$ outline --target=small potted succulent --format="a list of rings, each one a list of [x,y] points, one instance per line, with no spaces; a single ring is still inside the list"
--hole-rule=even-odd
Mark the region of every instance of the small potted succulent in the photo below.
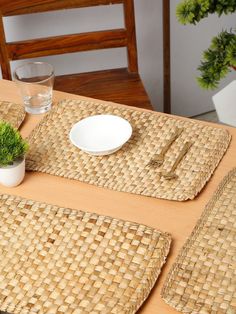
[[[0,120],[0,183],[5,186],[12,187],[16,186],[20,184],[24,178],[25,172],[25,154],[28,150],[28,146],[27,142],[23,139],[18,131],[12,127],[9,123]]]
[[[207,89],[213,89],[217,88],[221,79],[225,77],[230,72],[236,70],[236,29],[229,30],[224,30],[212,39],[210,47],[203,52],[203,58],[198,69],[200,72],[200,76],[196,79],[201,87]],[[183,0],[177,5],[176,14],[179,22],[183,24],[197,24],[201,19],[205,18],[210,14],[216,13],[219,17],[223,14],[231,14],[236,12],[236,0]],[[236,126],[236,80],[230,83],[230,84],[213,96],[213,102],[215,105],[218,116],[220,121],[229,124]]]

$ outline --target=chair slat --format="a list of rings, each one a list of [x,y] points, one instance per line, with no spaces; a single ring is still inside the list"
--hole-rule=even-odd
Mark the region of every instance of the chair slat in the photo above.
[[[15,1],[7,0],[1,0],[0,10],[3,16],[10,16],[23,14],[27,14],[43,12],[65,9],[79,8],[93,6],[102,5],[117,4],[122,3],[126,0],[69,0],[71,1],[65,0],[33,0],[29,1],[25,0],[13,0]]]
[[[68,35],[64,35],[52,37],[21,41],[8,43],[7,46],[10,60],[18,60],[26,58],[31,58],[59,54],[75,52],[86,51],[98,49],[110,48],[125,47],[127,44],[127,37],[126,30],[122,29],[114,29],[116,30],[111,30],[92,32],[77,34]]]

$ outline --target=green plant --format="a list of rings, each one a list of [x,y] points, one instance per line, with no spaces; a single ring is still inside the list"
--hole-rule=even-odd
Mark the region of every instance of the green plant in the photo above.
[[[221,79],[225,77],[236,65],[236,30],[231,29],[230,31],[224,30],[215,37],[213,37],[210,47],[203,52],[203,58],[198,69],[202,74],[197,79],[200,86],[207,89],[213,89],[217,87]],[[186,25],[187,23],[194,24],[198,23],[201,19],[206,18],[209,14],[216,13],[219,17],[223,14],[229,14],[236,11],[236,0],[184,0],[177,5],[176,14],[179,22]]]
[[[0,121],[0,167],[3,167],[8,165],[12,165],[14,161],[18,159],[23,158],[28,149],[28,143],[24,140],[22,138],[19,132],[15,129],[8,123],[3,121]]]

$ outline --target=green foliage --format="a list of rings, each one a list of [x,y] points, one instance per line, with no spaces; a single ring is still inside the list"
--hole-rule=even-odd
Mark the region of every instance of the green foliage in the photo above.
[[[236,30],[232,31],[222,31],[218,36],[213,38],[210,46],[203,54],[203,59],[198,69],[201,73],[201,76],[197,78],[198,82],[202,88],[213,89],[217,87],[221,79],[225,77],[231,70],[232,66],[236,66]],[[184,0],[178,4],[176,11],[177,18],[181,24],[195,24],[210,14],[215,13],[219,16],[223,14],[229,14],[236,11],[236,0]]]
[[[224,12],[224,14],[228,14],[232,13],[236,11],[236,0],[184,0],[177,5],[176,14],[178,19],[180,23],[185,24],[195,24],[201,20],[201,19],[205,18],[210,14],[215,13],[219,15],[217,16],[221,16]]]
[[[8,165],[12,165],[15,160],[23,157],[28,149],[28,145],[26,141],[22,139],[22,138],[19,132],[10,125],[10,124],[3,121],[0,121],[0,167],[3,167]]]
[[[225,77],[231,70],[231,67],[236,64],[236,35],[232,32],[222,31],[218,36],[213,38],[210,46],[208,50],[204,51],[203,56],[203,60],[198,68],[201,73],[201,76],[197,78],[199,85],[203,88],[209,89],[213,89],[217,87],[221,79]]]

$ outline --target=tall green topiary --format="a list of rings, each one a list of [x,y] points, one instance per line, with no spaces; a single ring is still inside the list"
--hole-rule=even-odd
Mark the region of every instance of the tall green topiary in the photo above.
[[[225,77],[236,65],[236,29],[232,29],[228,31],[224,30],[217,36],[213,38],[210,46],[203,54],[203,59],[198,69],[202,73],[197,79],[200,86],[207,89],[213,89],[217,87],[221,79]],[[183,0],[177,5],[176,14],[179,22],[183,24],[197,24],[201,19],[205,18],[210,14],[215,13],[219,15],[232,13],[236,11],[236,0]]]
[[[3,121],[0,121],[0,167],[3,167],[8,165],[12,165],[15,160],[23,158],[28,149],[28,145],[26,141],[22,139],[22,138],[19,132],[10,125],[10,124]]]

